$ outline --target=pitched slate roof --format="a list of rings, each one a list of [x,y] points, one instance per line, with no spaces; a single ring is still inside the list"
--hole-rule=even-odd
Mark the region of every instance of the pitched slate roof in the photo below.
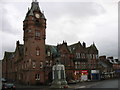
[[[93,44],[89,47],[87,47],[87,52],[90,53],[91,53],[92,50],[94,53],[98,53],[98,49],[96,48],[95,44]]]
[[[14,52],[6,52],[5,50],[4,59],[10,59],[14,57]]]
[[[5,51],[4,55],[4,59],[8,59],[6,60],[11,59],[15,56],[17,49],[18,51],[18,53],[21,58],[24,56],[24,46],[22,44],[18,44],[20,45],[17,45],[15,52],[7,52]]]
[[[59,54],[57,48],[57,46],[51,45],[45,45],[46,50],[46,54],[48,50],[49,51],[53,54],[52,55],[57,57]]]
[[[81,52],[82,51],[85,53],[91,53],[91,51],[95,53],[98,53],[98,51],[94,43],[90,46],[89,47],[85,47],[79,42],[74,44],[73,44],[69,46],[68,47],[71,53],[75,53],[77,49],[81,48]],[[84,42],[83,41],[83,43],[84,43]]]
[[[105,60],[99,60],[98,63],[102,65],[104,67],[109,68],[110,67],[111,69],[112,65],[109,61]]]
[[[77,48],[82,47],[81,43],[79,42],[74,44],[73,44],[69,46],[68,47],[68,48],[71,53],[75,53],[76,49],[79,49]]]
[[[34,11],[37,10],[40,12],[41,12],[41,18],[46,19],[44,15],[44,13],[42,13],[39,6],[39,2],[35,1],[33,1],[31,5],[31,6],[30,10],[29,8],[25,18],[26,21],[26,17],[29,16],[34,16]]]
[[[28,11],[27,15],[33,15],[31,16],[35,15],[32,13],[36,10],[39,10],[40,12],[39,3],[37,2],[32,2],[31,7],[32,8]]]
[[[75,50],[79,48],[82,48],[86,51],[84,52],[88,51],[87,52],[92,49],[91,48],[95,49],[93,50],[97,50],[97,49],[95,45],[91,45],[90,47],[84,48],[81,44],[80,42],[79,42],[68,46],[67,47],[70,52],[71,53],[75,53]],[[17,50],[18,50],[19,56],[22,57],[24,56],[24,45],[22,44],[17,44],[17,46],[15,52],[5,52],[5,54],[4,58],[7,58],[8,59],[14,56],[15,55]],[[52,53],[53,56],[59,56],[60,55],[59,51],[58,46],[50,45],[45,45],[46,51],[46,55],[48,50]],[[58,45],[60,46],[63,44]],[[59,46],[59,48],[60,48],[60,47]]]
[[[58,44],[57,47],[58,52],[61,53],[60,50],[61,52],[61,48],[65,47],[64,50],[67,49],[68,53],[72,52],[70,51],[68,46],[67,43],[68,42],[64,42],[64,40],[62,44]],[[66,52],[65,51],[65,53],[66,53]]]

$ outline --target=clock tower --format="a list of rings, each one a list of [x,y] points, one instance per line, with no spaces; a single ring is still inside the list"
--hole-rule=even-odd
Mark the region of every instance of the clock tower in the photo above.
[[[24,40],[23,38],[24,42],[24,58],[23,62],[24,66],[24,72],[25,70],[23,77],[24,82],[28,84],[43,83],[45,82],[44,77],[44,70],[43,66],[44,68],[45,58],[45,47],[46,31],[46,19],[43,12],[41,12],[39,5],[39,4],[36,0],[31,3],[31,8],[29,9],[23,22]]]

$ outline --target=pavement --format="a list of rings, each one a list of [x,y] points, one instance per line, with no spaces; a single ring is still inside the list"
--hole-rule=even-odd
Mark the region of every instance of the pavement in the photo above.
[[[74,84],[69,84],[69,88],[75,89],[76,88],[85,88],[90,85],[92,85],[100,81],[96,81],[92,82],[94,81],[90,81],[88,82],[81,82]],[[33,89],[31,88],[35,89],[34,88],[38,89],[42,89],[45,88],[43,89],[47,88],[46,89],[51,87],[47,85],[38,85],[40,86],[34,85],[36,86],[32,85],[25,85],[15,84],[16,86],[16,88],[25,88],[29,89],[27,88]]]
[[[42,88],[49,88],[49,86],[43,85],[38,85],[40,86],[36,85],[25,85],[15,84],[16,88],[28,88],[26,89],[31,88],[32,89],[33,88],[37,88],[35,89]]]

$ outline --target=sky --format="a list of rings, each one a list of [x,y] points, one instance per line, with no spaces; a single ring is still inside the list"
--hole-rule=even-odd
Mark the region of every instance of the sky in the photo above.
[[[79,41],[82,43],[84,41],[88,48],[91,44],[95,43],[96,46],[99,51],[99,55],[105,55],[108,57],[113,55],[116,59],[118,56],[118,0],[38,0],[41,11],[44,11],[45,16],[47,20],[46,37],[46,44],[55,45],[56,45],[63,42],[63,40],[67,42],[69,46],[70,45],[76,43]],[[0,3],[1,8],[0,9],[0,60],[3,59],[4,53],[6,51],[10,52],[14,52],[16,47],[16,42],[18,39],[22,45],[23,43],[23,20],[24,20],[29,7],[30,9],[32,0],[1,0]]]

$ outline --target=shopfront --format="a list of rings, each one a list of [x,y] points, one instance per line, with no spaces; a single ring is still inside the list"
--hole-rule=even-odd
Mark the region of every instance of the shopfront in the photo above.
[[[81,81],[87,81],[88,79],[88,70],[81,70]]]
[[[120,78],[120,70],[115,70],[115,77]]]
[[[74,76],[75,80],[80,80],[81,78],[80,77],[81,73],[80,75],[80,70],[76,70],[75,72],[74,70]]]
[[[100,80],[100,75],[99,70],[91,70],[91,80]]]

